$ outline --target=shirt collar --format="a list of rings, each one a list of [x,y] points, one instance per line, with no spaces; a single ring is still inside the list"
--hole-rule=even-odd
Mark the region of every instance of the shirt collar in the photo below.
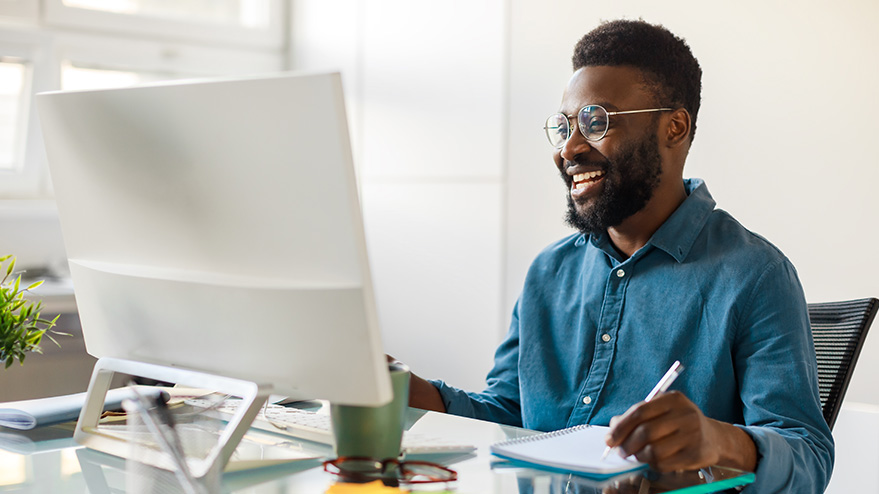
[[[679,263],[685,259],[715,206],[717,206],[702,178],[684,179],[684,184],[688,197],[654,234],[645,247],[652,246],[664,251],[674,258]],[[610,242],[606,232],[591,235],[591,243],[616,259],[617,255]]]
[[[695,178],[683,180],[688,197],[654,234],[648,243],[666,252],[680,263],[685,259],[716,205],[714,200],[703,180]]]

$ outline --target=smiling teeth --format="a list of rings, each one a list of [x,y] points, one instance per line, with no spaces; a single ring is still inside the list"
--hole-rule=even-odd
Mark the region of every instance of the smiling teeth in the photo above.
[[[598,177],[602,176],[606,173],[603,171],[593,171],[590,172],[579,174],[574,175],[573,178],[575,182],[579,182],[587,180]]]
[[[599,170],[585,173],[577,174],[573,175],[574,188],[579,189],[584,187],[587,185],[586,182],[599,177],[603,176],[606,172]]]

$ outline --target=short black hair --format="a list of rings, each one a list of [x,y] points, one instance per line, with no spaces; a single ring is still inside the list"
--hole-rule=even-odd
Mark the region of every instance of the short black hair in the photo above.
[[[656,96],[658,105],[687,109],[691,117],[691,141],[695,133],[697,116],[701,99],[701,68],[686,42],[662,26],[650,24],[642,20],[616,20],[605,22],[587,34],[576,44],[572,59],[574,71],[587,66],[631,66],[641,71],[648,87]]]

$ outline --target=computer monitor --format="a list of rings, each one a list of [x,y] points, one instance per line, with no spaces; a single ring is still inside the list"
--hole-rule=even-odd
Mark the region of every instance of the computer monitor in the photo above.
[[[91,355],[186,369],[271,385],[272,393],[358,405],[378,405],[391,400],[391,388],[377,320],[339,74],[282,75],[164,83],[121,89],[49,92],[36,97],[60,219],[87,350]]]

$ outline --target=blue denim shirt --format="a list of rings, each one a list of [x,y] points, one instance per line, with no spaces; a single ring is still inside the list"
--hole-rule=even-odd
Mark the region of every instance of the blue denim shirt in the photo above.
[[[572,235],[545,248],[530,267],[506,337],[499,347],[484,392],[466,392],[434,380],[449,413],[539,430],[549,431],[586,423],[603,425],[643,399],[676,359],[687,368],[670,389],[680,390],[709,417],[741,426],[756,442],[759,460],[753,492],[822,493],[830,477],[833,460],[833,440],[820,408],[815,354],[802,286],[790,261],[765,239],[745,229],[727,213],[718,209],[702,180],[685,180],[688,198],[641,249],[625,260],[613,247],[606,233],[592,236]]]

